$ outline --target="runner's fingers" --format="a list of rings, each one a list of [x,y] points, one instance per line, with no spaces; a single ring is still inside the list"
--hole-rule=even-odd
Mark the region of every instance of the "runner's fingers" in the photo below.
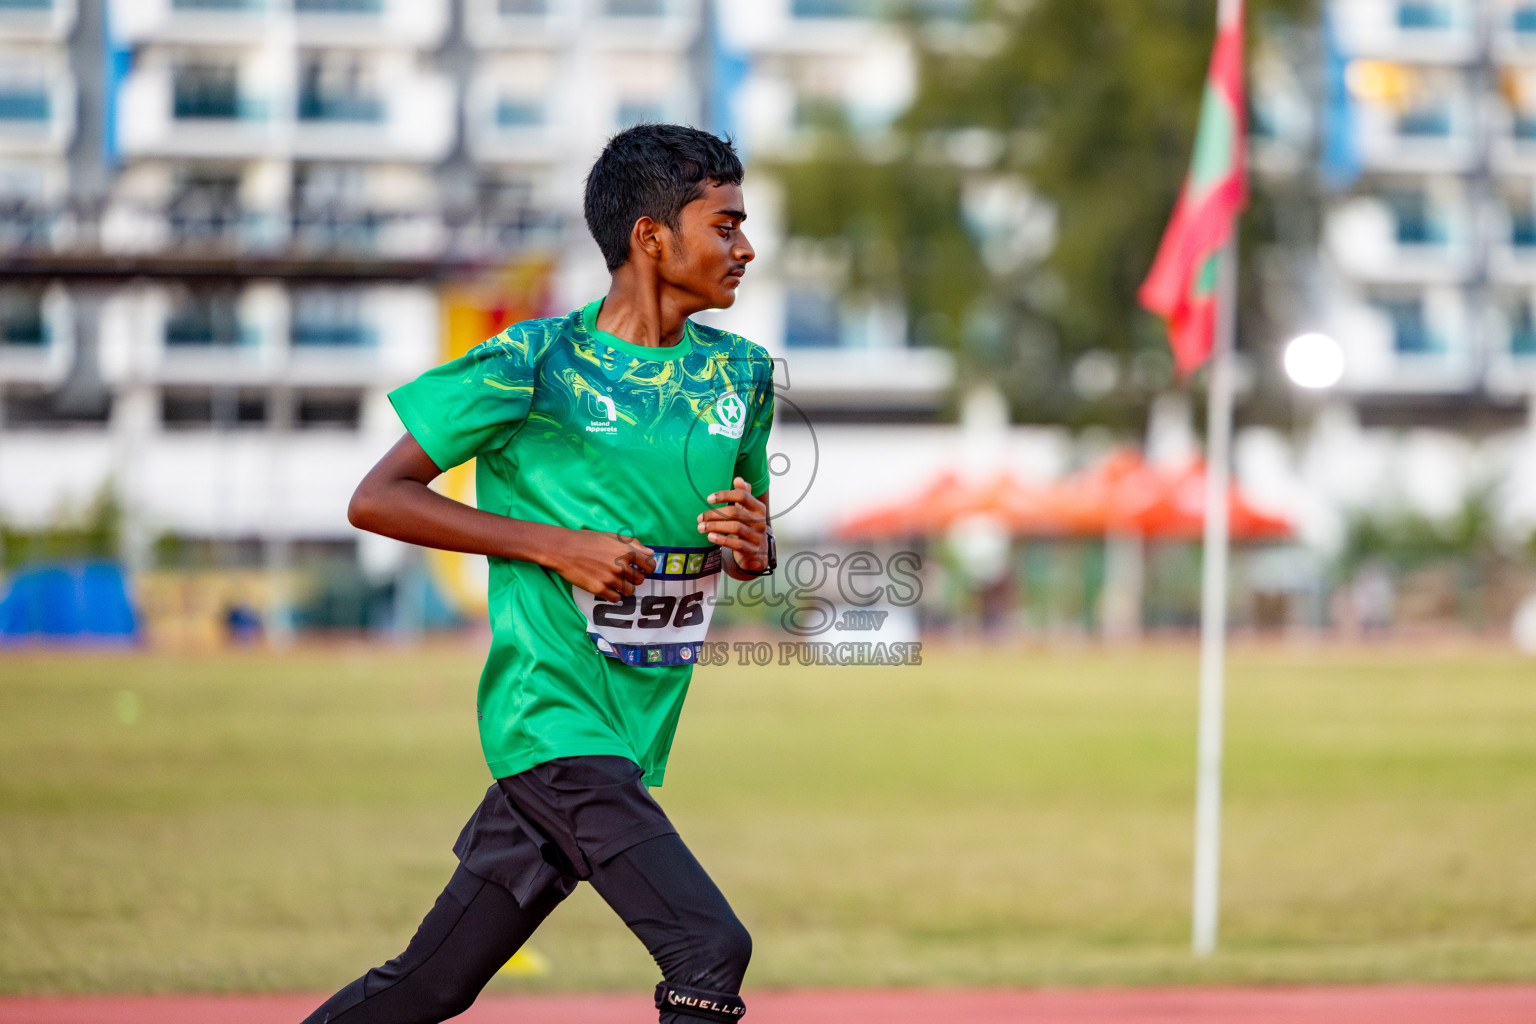
[[[766,522],[765,509],[753,510],[747,507],[739,505],[731,505],[717,509],[710,509],[698,516],[698,520],[701,524],[725,521],[739,521],[754,524],[760,524]]]
[[[619,564],[607,573],[602,585],[616,596],[607,599],[614,600],[634,592],[634,584],[629,575],[629,567],[625,564]]]
[[[760,553],[761,545],[740,538],[733,535],[719,534],[711,534],[710,539],[720,547],[726,547],[744,554],[751,554]]]
[[[628,561],[644,574],[654,571],[656,563],[653,550],[637,545],[632,547]]]
[[[733,531],[729,532],[721,532],[717,531],[708,534],[708,539],[718,545],[731,547],[736,550],[751,552],[759,551],[762,547],[762,535],[758,533]]]
[[[717,504],[725,502],[739,502],[750,496],[749,492],[745,492],[737,489],[727,489],[710,494],[705,501],[710,504]]]

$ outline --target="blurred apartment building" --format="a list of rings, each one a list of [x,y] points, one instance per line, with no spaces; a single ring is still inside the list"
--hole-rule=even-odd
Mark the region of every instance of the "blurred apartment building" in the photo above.
[[[579,215],[583,175],[607,136],[629,123],[673,119],[735,132],[749,158],[793,143],[798,118],[813,103],[844,102],[856,116],[893,118],[911,88],[911,59],[898,35],[855,0],[77,0],[0,0],[0,519],[34,528],[111,485],[124,507],[129,562],[149,565],[159,536],[215,543],[247,563],[286,564],[312,550],[346,554],[358,543],[343,514],[352,486],[399,432],[385,392],[446,356],[444,288],[518,261],[543,257],[552,267],[546,309],[562,312],[601,293],[607,278]],[[921,418],[937,409],[953,373],[943,354],[907,348],[906,328],[890,309],[844,307],[824,280],[786,255],[772,181],[753,178],[747,191],[760,261],[740,306],[719,319],[788,358],[789,396],[819,417]]]
[[[1352,395],[1363,418],[1469,426],[1471,410],[1513,425],[1524,419],[1526,401],[1536,381],[1536,4],[1525,0],[1332,0],[1324,8],[1331,83],[1324,113],[1324,174],[1340,189],[1324,214],[1322,274],[1315,291],[1323,322],[1297,325],[1321,328],[1336,337],[1347,350],[1343,389]]]

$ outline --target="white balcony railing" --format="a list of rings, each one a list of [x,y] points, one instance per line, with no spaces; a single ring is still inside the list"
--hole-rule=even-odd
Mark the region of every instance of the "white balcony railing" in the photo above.
[[[1362,196],[1329,211],[1325,224],[1326,247],[1335,264],[1350,278],[1361,281],[1423,283],[1464,281],[1472,272],[1472,248],[1470,242],[1470,214],[1464,207],[1447,203],[1426,203],[1420,208],[1397,206],[1383,198]]]
[[[435,161],[446,157],[455,132],[454,97],[451,82],[446,75],[398,67],[380,69],[379,79],[385,83],[377,94],[361,97],[319,97],[306,106],[292,85],[261,96],[245,91],[198,100],[177,94],[172,68],[163,64],[141,67],[128,76],[118,96],[118,137],[123,151],[129,155],[252,159],[265,157],[305,159]],[[366,108],[367,117],[355,116]]]
[[[247,47],[261,44],[277,26],[276,17],[284,0],[108,0],[113,34],[123,42],[137,44],[155,43]]]
[[[447,26],[449,0],[111,0],[114,33],[132,43],[209,44],[249,46],[275,41],[296,41],[300,46],[387,47],[430,50],[441,42]]]
[[[0,0],[0,41],[61,41],[67,37],[75,19],[77,10],[75,0]]]
[[[1493,8],[1492,34],[1495,58],[1503,63],[1527,63],[1536,61],[1536,4],[1528,0],[1504,0]]]
[[[1341,49],[1349,56],[1441,64],[1466,64],[1476,60],[1478,5],[1472,0],[1338,0],[1330,5]]]
[[[653,50],[679,52],[687,49],[697,39],[700,21],[700,0],[597,0],[593,5],[595,16],[587,29],[588,37],[602,48]]]
[[[366,98],[377,114],[366,118],[309,117],[296,119],[292,127],[292,154],[299,159],[379,160],[436,161],[446,157],[453,141],[455,127],[453,82],[445,75],[407,68],[381,69],[378,77],[383,82],[377,94]]]
[[[483,47],[534,50],[550,49],[568,42],[580,31],[577,6],[572,0],[465,0],[465,14],[468,30],[467,37],[473,45]]]
[[[442,42],[448,24],[449,0],[289,0],[293,6],[297,42],[303,46],[334,46],[338,47],[383,46],[429,49]]]
[[[1464,390],[1473,384],[1477,370],[1475,322],[1462,291],[1454,287],[1434,286],[1422,289],[1395,289],[1335,296],[1329,312],[1328,330],[1345,348],[1346,373],[1341,387],[1352,392],[1444,393]]]
[[[282,136],[276,117],[277,107],[267,95],[253,95],[238,86],[229,95],[197,97],[184,84],[178,97],[176,71],[167,63],[143,62],[125,78],[117,97],[117,136],[123,153],[133,156],[203,156],[217,158],[256,158],[280,148]]]
[[[1432,81],[1424,85],[1425,94],[1413,105],[1359,102],[1354,105],[1355,147],[1364,166],[1378,171],[1416,173],[1461,173],[1472,169],[1478,157],[1472,93],[1459,83]]]
[[[22,310],[14,308],[7,309],[7,322],[0,326],[0,378],[12,382],[53,386],[63,381],[74,355],[74,322],[67,294],[62,286],[54,285],[39,297],[35,308]]]

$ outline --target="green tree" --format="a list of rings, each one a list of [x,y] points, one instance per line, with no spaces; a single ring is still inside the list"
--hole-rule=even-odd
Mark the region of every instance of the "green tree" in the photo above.
[[[833,111],[822,112],[804,158],[775,166],[786,185],[789,233],[835,249],[848,264],[850,289],[901,297],[916,343],[948,345],[959,353],[964,377],[1001,382],[1019,419],[1140,425],[1146,401],[1172,379],[1161,323],[1139,309],[1135,298],[1186,172],[1215,26],[1215,0],[996,0],[975,4],[974,20],[964,27],[907,19],[919,58],[919,90],[914,104],[886,134],[861,136]],[[1055,212],[1054,243],[1040,259],[1011,244],[1026,227],[1018,212],[1041,195]],[[1074,365],[1089,351],[1100,354],[1120,383],[1084,397],[1068,385]],[[1312,0],[1263,0],[1250,4],[1249,24],[1309,17]],[[1245,248],[1269,240],[1271,196],[1259,181],[1244,229]],[[1253,322],[1263,311],[1250,300],[1244,315]]]
[[[113,484],[110,480],[102,486],[84,508],[61,507],[46,526],[36,529],[24,529],[0,522],[0,568],[13,569],[33,562],[81,559],[109,559],[120,557],[123,511]]]

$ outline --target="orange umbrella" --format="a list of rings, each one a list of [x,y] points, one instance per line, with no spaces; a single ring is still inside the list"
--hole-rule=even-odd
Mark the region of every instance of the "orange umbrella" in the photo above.
[[[1205,523],[1205,466],[1198,459],[1177,470],[1150,466],[1136,453],[1121,449],[1099,465],[1059,485],[1078,534],[1136,533],[1152,539],[1191,538],[1201,535]],[[1285,519],[1259,511],[1234,483],[1228,491],[1229,532],[1235,540],[1281,539],[1290,536],[1293,528]]]
[[[1194,538],[1203,534],[1205,516],[1206,472],[1203,460],[1195,460],[1183,469],[1166,475],[1164,488],[1158,499],[1141,514],[1140,523],[1143,534],[1149,537]],[[1284,518],[1261,511],[1233,484],[1228,491],[1228,522],[1230,536],[1236,540],[1277,540],[1291,537],[1293,526]]]
[[[1176,471],[1151,466],[1136,452],[1120,449],[1096,466],[1047,489],[1029,487],[1003,471],[984,481],[969,483],[952,471],[944,472],[911,498],[864,512],[840,523],[834,533],[846,539],[890,539],[941,534],[962,517],[991,514],[1001,520],[1013,534],[1024,536],[1102,536],[1113,533],[1136,533],[1151,539],[1191,538],[1200,536],[1204,525],[1205,467],[1199,459]],[[1284,539],[1293,533],[1289,521],[1257,510],[1235,485],[1229,491],[1229,529],[1234,540]]]
[[[975,515],[992,515],[1002,520],[1015,532],[1022,532],[1027,525],[1044,526],[1046,500],[1044,492],[1026,486],[1004,471],[981,481],[967,481],[954,471],[945,471],[919,492],[907,499],[858,514],[845,520],[835,528],[836,536],[848,539],[890,539],[942,533],[958,520]]]

